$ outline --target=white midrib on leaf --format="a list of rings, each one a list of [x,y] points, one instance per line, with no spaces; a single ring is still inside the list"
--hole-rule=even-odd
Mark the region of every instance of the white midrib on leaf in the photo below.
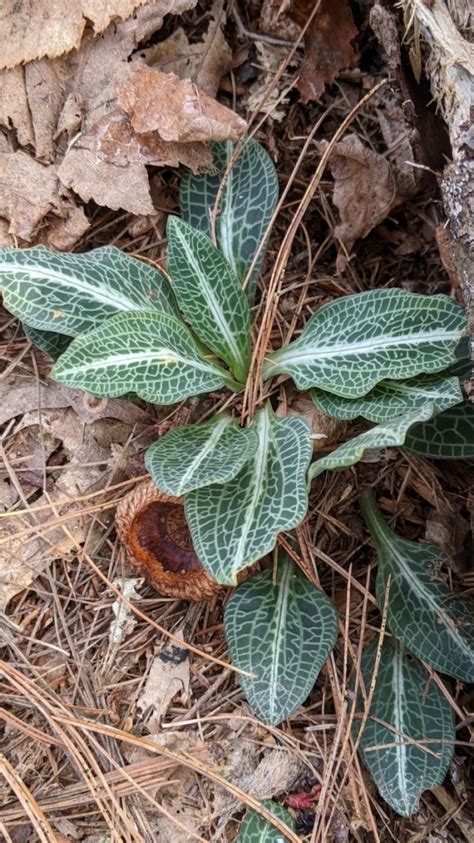
[[[380,539],[385,545],[389,552],[394,556],[399,567],[400,572],[406,581],[412,586],[413,590],[421,596],[422,600],[428,604],[435,614],[440,623],[444,626],[449,635],[457,644],[469,659],[472,659],[472,652],[469,646],[458,632],[455,626],[450,624],[446,619],[444,613],[440,612],[440,608],[435,599],[429,590],[416,576],[405,563],[403,556],[398,553],[393,543],[386,537],[382,531],[376,528]]]
[[[236,570],[238,571],[244,563],[243,553],[249,529],[253,519],[256,507],[262,495],[266,480],[266,464],[268,453],[268,449],[270,426],[270,422],[267,410],[262,410],[257,418],[255,422],[259,441],[255,455],[254,468],[254,476],[255,480],[251,497],[247,505],[243,524],[240,533],[240,538],[233,556]]]
[[[220,215],[217,218],[217,226],[219,234],[219,245],[222,251],[237,277],[238,277],[237,259],[233,247],[233,235],[235,223],[234,220],[233,185],[232,170],[230,170],[227,176],[222,196],[222,207]],[[226,166],[227,168],[233,154],[233,150],[231,142],[226,142]]]
[[[218,423],[211,435],[206,441],[203,447],[182,476],[181,481],[178,487],[177,494],[180,495],[188,480],[208,456],[222,436],[229,423],[229,418],[223,418]]]
[[[407,788],[407,773],[406,769],[407,761],[407,747],[406,743],[403,713],[403,709],[406,708],[402,656],[401,648],[397,645],[394,651],[393,664],[392,686],[393,690],[395,703],[394,722],[395,727],[394,740],[396,744],[397,773],[399,786],[403,799],[405,808],[409,806],[409,802]]]
[[[274,646],[271,659],[271,671],[269,685],[269,698],[272,721],[275,715],[275,702],[278,697],[278,677],[280,669],[280,661],[282,637],[282,630],[285,631],[288,605],[289,582],[291,575],[291,566],[285,563],[283,574],[280,580],[278,571],[278,595],[275,613],[275,623]]]
[[[145,362],[168,364],[182,363],[196,369],[206,372],[211,372],[216,375],[220,374],[220,370],[195,359],[189,359],[168,349],[163,349],[158,351],[122,354],[100,359],[96,361],[87,362],[81,365],[74,365],[69,369],[65,368],[60,370],[63,376],[69,373],[73,375],[79,373],[106,369],[110,366],[116,366],[132,364],[136,365]]]
[[[268,369],[289,362],[293,365],[295,364],[312,362],[320,357],[327,358],[343,356],[350,352],[356,354],[360,352],[369,352],[401,345],[415,345],[431,341],[453,341],[459,337],[459,331],[441,332],[432,331],[400,337],[388,337],[371,338],[359,342],[347,343],[340,343],[336,346],[311,346],[301,351],[295,349],[288,346],[269,357],[267,365]]]
[[[49,268],[40,269],[26,266],[20,268],[17,264],[12,264],[2,263],[0,269],[0,276],[5,269],[14,274],[28,274],[29,278],[46,278],[54,281],[61,287],[62,283],[67,287],[73,287],[77,290],[89,294],[96,301],[110,305],[119,310],[125,311],[136,310],[142,310],[147,306],[145,302],[141,303],[134,303],[127,298],[123,296],[118,292],[110,291],[103,287],[98,287],[74,276],[68,276]],[[148,307],[151,306],[149,302]]]
[[[245,361],[221,307],[217,301],[212,290],[209,285],[206,277],[196,260],[192,251],[185,237],[178,228],[175,233],[179,238],[188,260],[196,275],[201,281],[200,287],[202,291],[219,330],[233,356],[234,361],[241,367],[245,369]]]

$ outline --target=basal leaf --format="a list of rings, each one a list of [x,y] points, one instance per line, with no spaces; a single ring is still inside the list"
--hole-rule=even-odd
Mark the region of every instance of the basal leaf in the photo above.
[[[234,478],[255,452],[258,440],[256,431],[246,428],[241,428],[228,414],[220,414],[207,423],[185,426],[169,431],[148,449],[145,460],[146,467],[158,487],[166,493],[175,496],[180,496],[193,490],[215,483],[224,483]]]
[[[428,401],[432,402],[438,413],[462,401],[463,397],[458,378],[439,375],[421,375],[406,381],[386,380],[377,385],[368,394],[357,399],[351,399],[329,393],[315,388],[310,391],[311,397],[317,407],[328,416],[339,419],[350,420],[361,417],[373,422],[380,423],[388,421],[408,412],[416,411]]]
[[[108,397],[117,397],[131,392],[148,401],[161,404],[174,403],[192,395],[203,393],[221,387],[226,383],[227,373],[210,359],[206,359],[188,329],[176,317],[153,310],[144,310],[137,313],[123,313],[112,317],[89,334],[76,338],[54,367],[52,374],[56,380],[70,387],[83,389],[93,394]]]
[[[237,379],[244,384],[250,361],[250,314],[247,298],[231,266],[207,236],[176,217],[170,216],[168,220],[168,269],[172,278],[174,292],[181,310],[189,320],[195,332],[203,342],[228,364]]]
[[[407,435],[405,442],[405,449],[423,456],[434,459],[462,459],[469,460],[474,459],[474,405],[468,401],[453,407],[425,422],[413,426]]]
[[[65,351],[71,343],[71,337],[66,335],[33,328],[27,325],[23,324],[23,330],[27,339],[40,349],[48,354],[54,360],[58,359]]]
[[[285,843],[289,838],[285,836],[274,826],[254,810],[248,810],[241,824],[237,843]],[[284,822],[292,832],[294,828],[294,822],[290,813],[282,806],[270,800],[263,800],[262,805],[273,814]]]
[[[239,679],[252,710],[266,723],[276,725],[292,714],[303,702],[311,690],[322,666],[334,646],[337,635],[337,612],[327,596],[312,585],[285,553],[279,555],[274,581],[272,570],[265,570],[238,586],[226,607],[224,619],[225,632],[233,664],[242,669],[256,675],[255,679],[240,674]]]
[[[439,372],[454,361],[454,353],[461,336],[467,329],[466,315],[461,307],[445,295],[426,296],[407,292],[399,289],[371,291],[342,297],[319,309],[309,320],[299,338],[268,356],[264,371],[265,379],[281,373],[290,375],[301,390],[316,387],[349,398],[357,398],[369,392],[378,382],[388,379],[402,380],[419,374]]]
[[[278,199],[278,182],[274,165],[263,147],[253,140],[247,140],[224,185],[216,218],[216,230],[217,244],[233,269],[241,284],[247,275],[270,221]],[[221,142],[213,145],[214,161],[217,173],[197,175],[185,174],[182,179],[180,197],[182,217],[193,227],[211,236],[211,218],[225,170],[235,150],[235,145],[230,142]],[[249,300],[253,302],[257,280],[267,247],[262,247],[247,288]]]
[[[407,648],[435,669],[466,682],[474,682],[474,603],[455,594],[446,584],[441,572],[441,566],[445,557],[442,551],[435,546],[424,542],[415,542],[401,538],[385,522],[375,503],[372,492],[364,492],[360,500],[361,509],[375,543],[379,562],[376,587],[377,601],[382,611],[389,575],[391,579],[387,611],[387,623],[392,632],[399,636]]]
[[[74,336],[85,333],[101,325],[105,319],[117,313],[154,307],[171,314],[175,312],[174,300],[166,279],[159,271],[111,246],[101,247],[84,254],[70,254],[53,252],[42,246],[25,249],[8,249],[0,251],[0,287],[6,308],[33,328]]]
[[[409,429],[416,423],[430,418],[434,409],[432,403],[425,403],[422,407],[412,412],[378,425],[346,442],[327,455],[316,460],[312,465],[309,471],[309,478],[313,479],[326,470],[340,469],[357,463],[368,449],[402,446],[405,441]]]
[[[264,555],[274,547],[278,533],[293,528],[303,520],[307,509],[306,473],[312,453],[309,424],[304,418],[296,416],[278,419],[268,403],[256,416],[252,428],[258,436],[258,444],[252,457],[233,480],[221,485],[215,484],[188,493],[185,498],[185,511],[196,551],[203,565],[214,579],[223,584],[236,585],[238,572]]]
[[[459,377],[461,381],[471,378],[473,374],[473,362],[471,358],[471,341],[469,336],[465,336],[461,340],[456,349],[456,362],[451,365],[447,371],[447,374]]]
[[[405,652],[400,641],[388,637],[384,642],[370,712],[359,745],[359,750],[381,795],[398,814],[407,817],[417,810],[422,791],[441,784],[445,778],[453,756],[455,735],[452,711],[448,702],[419,661]],[[372,679],[378,642],[372,642],[364,651],[361,664],[361,671],[367,690]],[[359,728],[356,720],[354,730],[357,735]],[[359,697],[360,711],[364,710]]]

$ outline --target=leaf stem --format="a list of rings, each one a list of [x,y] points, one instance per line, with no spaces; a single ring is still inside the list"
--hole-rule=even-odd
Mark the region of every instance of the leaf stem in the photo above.
[[[372,489],[365,489],[359,497],[359,505],[366,524],[373,538],[376,539],[377,533],[382,535],[391,532],[382,515],[379,508],[376,503],[375,495]]]

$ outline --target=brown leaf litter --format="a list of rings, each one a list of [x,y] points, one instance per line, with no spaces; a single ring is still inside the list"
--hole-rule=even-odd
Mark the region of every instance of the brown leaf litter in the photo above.
[[[90,533],[88,521],[80,513],[82,507],[74,502],[77,497],[105,487],[112,471],[114,483],[125,477],[126,455],[116,447],[125,445],[132,433],[144,426],[146,414],[129,402],[120,400],[106,400],[98,411],[87,403],[83,394],[52,384],[40,387],[30,382],[17,387],[6,378],[0,385],[1,404],[0,423],[11,422],[2,461],[6,469],[2,481],[2,536],[0,540],[0,606],[5,606],[13,596],[31,584],[52,560],[66,554],[75,547],[74,541],[83,542],[87,539],[92,545],[98,531]],[[15,515],[17,509],[29,509],[28,500],[30,494],[43,487],[43,473],[51,455],[60,449],[63,462],[56,471],[46,471],[47,483],[44,493],[33,502],[30,512]],[[64,532],[56,518],[65,516],[73,537],[72,541]],[[75,508],[79,511],[77,518],[71,515]]]
[[[163,73],[159,70],[135,61],[132,65],[128,81],[118,87],[118,103],[129,115],[133,129],[138,133],[157,131],[160,137],[165,141],[186,143],[200,141],[237,140],[244,134],[246,127],[245,121],[229,109],[221,105],[202,91],[189,79],[180,80],[174,73]]]
[[[0,123],[24,150],[2,138],[3,167],[0,171],[0,219],[7,220],[8,227],[3,236],[4,246],[17,242],[45,242],[58,248],[71,248],[89,226],[83,210],[76,205],[72,191],[84,201],[94,200],[97,204],[139,215],[152,215],[155,211],[146,166],[186,166],[196,172],[213,166],[208,141],[240,138],[246,129],[245,121],[213,99],[221,78],[229,69],[233,57],[222,32],[223,14],[212,17],[203,41],[188,46],[191,52],[184,60],[181,54],[187,40],[184,33],[135,55],[138,45],[149,40],[161,28],[165,14],[179,14],[194,7],[197,0],[156,0],[146,3],[129,0],[95,3],[76,0],[67,16],[60,14],[62,3],[42,0],[28,21],[28,39],[25,35],[27,4],[12,4],[7,17],[0,18],[0,32],[14,34],[0,74]],[[50,43],[55,26],[58,30],[52,47]],[[24,43],[18,44],[18,33],[23,33]],[[85,26],[86,19],[93,23],[94,30]],[[177,71],[166,74],[167,65]],[[13,188],[20,183],[20,196]],[[152,109],[147,125],[147,110]]]
[[[190,691],[190,674],[189,651],[184,648],[180,648],[174,641],[170,641],[159,650],[151,665],[144,688],[137,702],[137,707],[141,714],[148,730],[152,734],[159,731],[162,718],[166,715],[169,705],[175,696],[180,695],[183,704],[187,701]],[[184,642],[184,637],[182,631],[176,632],[176,637]]]
[[[304,102],[319,100],[327,85],[333,83],[341,69],[351,67],[356,63],[358,57],[350,42],[357,36],[358,31],[354,24],[347,0],[321,0],[317,10],[304,36],[305,56],[300,69],[297,87]],[[290,16],[302,26],[306,23],[315,6],[313,0],[293,0],[290,9]]]
[[[383,156],[364,145],[356,134],[351,133],[336,144],[329,160],[329,168],[334,179],[333,202],[339,211],[340,223],[334,228],[334,235],[342,244],[348,255],[357,239],[366,237],[369,232],[386,218],[394,208],[403,203],[407,197],[403,193],[405,182],[399,175],[398,169]],[[342,255],[339,260],[339,270],[343,267],[346,258]],[[322,151],[327,147],[327,142],[321,142],[319,146]]]
[[[33,4],[27,0],[5,0],[0,19],[0,41],[3,46],[3,53],[0,59],[0,68],[9,68],[44,57],[54,58],[74,49],[79,49],[86,25],[89,20],[93,25],[94,35],[102,33],[113,20],[129,18],[137,8],[144,4],[147,0],[69,0],[66,10],[63,0],[38,0]],[[186,0],[161,0],[156,5],[158,13],[163,17],[168,13],[179,14],[193,6]]]

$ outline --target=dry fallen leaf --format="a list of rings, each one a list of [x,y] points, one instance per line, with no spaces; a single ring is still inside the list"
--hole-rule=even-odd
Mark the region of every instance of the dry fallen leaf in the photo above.
[[[165,73],[173,73],[181,79],[189,78],[213,98],[216,94],[222,77],[228,73],[232,66],[233,57],[232,52],[225,38],[221,27],[225,20],[223,14],[221,20],[211,20],[203,40],[197,43],[190,43],[186,34],[179,26],[167,39],[139,53],[148,66],[155,67]]]
[[[202,143],[177,143],[163,141],[155,131],[139,134],[135,133],[131,125],[129,117],[121,109],[117,109],[106,115],[94,125],[89,134],[82,137],[75,148],[87,148],[95,152],[100,159],[123,167],[131,163],[139,163],[157,166],[170,166],[177,167],[182,163],[194,172],[212,168],[212,153],[209,147]]]
[[[341,222],[335,227],[334,234],[344,245],[348,252],[356,240],[364,237],[377,225],[385,219],[392,209],[403,200],[398,191],[396,172],[387,160],[381,155],[364,146],[356,134],[349,134],[343,140],[336,144],[329,160],[329,166],[334,179],[333,203],[338,209]],[[320,149],[326,148],[326,142],[320,142]]]
[[[26,92],[25,71],[24,66],[18,66],[0,73],[0,125],[15,128],[18,141],[21,146],[27,146],[34,143],[33,125]]]
[[[113,470],[113,482],[118,482],[125,477],[126,460],[119,458],[112,460],[114,443],[124,444],[138,425],[144,427],[145,413],[128,401],[105,401],[97,413],[87,400],[88,396],[53,384],[39,386],[31,380],[19,387],[6,380],[0,384],[0,423],[19,417],[9,434],[7,459],[17,478],[12,481],[8,473],[10,493],[9,499],[3,486],[2,498],[7,506],[18,502],[20,493],[28,495],[28,489],[41,488],[44,461],[59,446],[65,461],[57,475],[48,471],[47,493],[35,500],[32,509],[51,502],[58,504],[60,515],[71,514],[79,505],[61,503],[104,487]],[[75,549],[75,545],[59,525],[44,531],[45,524],[55,522],[54,510],[48,506],[27,515],[15,515],[14,511],[4,513],[1,522],[0,557],[0,606],[4,607],[15,594],[29,586],[54,558],[61,557]],[[98,535],[97,530],[90,531],[90,519],[80,516],[68,518],[67,524],[76,542],[90,541],[92,546]],[[35,534],[35,526],[42,535]],[[100,518],[107,517],[107,510]]]
[[[321,0],[317,11],[304,37],[305,57],[301,66],[297,86],[303,101],[318,100],[324,91],[325,85],[333,82],[341,69],[355,64],[358,57],[350,43],[359,33],[353,22],[347,0]],[[293,0],[290,10],[291,17],[303,27],[315,6],[312,0]]]
[[[121,167],[105,162],[90,150],[73,148],[68,153],[58,170],[58,174],[63,184],[72,189],[85,201],[92,199],[98,204],[108,207],[114,210],[123,209],[135,214],[151,214],[155,211],[149,192],[148,174],[143,163],[131,163],[125,167]]]
[[[149,672],[144,689],[137,702],[137,707],[145,717],[148,730],[152,733],[159,731],[161,721],[174,697],[179,694],[184,702],[189,696],[190,676],[189,653],[187,649],[180,647],[170,640],[155,657]],[[176,635],[180,640],[184,641],[183,633],[179,631]]]
[[[24,240],[30,240],[37,231],[44,217],[51,212],[61,214],[64,202],[61,192],[55,165],[45,166],[36,161],[26,153],[20,150],[15,152],[8,148],[6,140],[0,134],[0,216],[9,220],[9,233]]]
[[[223,746],[228,743],[232,746],[232,751],[227,757],[222,773],[228,780],[242,788],[249,795],[259,800],[271,798],[285,791],[290,790],[296,779],[305,771],[304,763],[296,753],[283,749],[273,749],[265,751],[261,760],[257,763],[255,757],[255,743],[243,737],[238,737],[230,741],[224,741]],[[214,805],[214,814],[219,817],[219,823],[222,827],[239,805],[238,801],[227,791],[219,787],[215,790]],[[253,764],[248,763],[248,756],[252,758]]]
[[[236,141],[243,136],[247,128],[245,121],[228,108],[220,104],[203,92],[189,80],[181,80],[174,74],[166,74],[141,62],[134,62],[131,68],[128,82],[118,86],[118,100],[120,105],[130,116],[133,127],[139,134],[157,130],[162,140],[184,142],[228,140]]]
[[[148,41],[162,25],[164,14],[178,14],[193,7],[197,0],[158,0],[144,4],[130,0],[74,1],[68,11],[70,18],[57,36],[54,48],[48,53],[47,42],[51,34],[52,21],[56,20],[61,4],[52,0],[40,0],[28,21],[28,39],[43,19],[43,15],[49,15],[35,53],[17,52],[17,66],[0,72],[0,124],[15,131],[19,146],[31,146],[35,149],[36,162],[28,153],[7,148],[8,157],[0,165],[0,216],[8,220],[8,229],[2,224],[1,245],[11,245],[11,235],[28,242],[43,242],[61,249],[71,248],[88,227],[84,212],[76,208],[66,188],[71,188],[85,201],[91,200],[114,209],[122,208],[136,214],[154,214],[145,164],[177,166],[182,163],[196,171],[211,166],[211,152],[205,145],[168,145],[156,136],[138,140],[123,114],[121,146],[113,160],[111,148],[115,140],[113,118],[107,123],[108,115],[117,111],[116,85],[128,79],[131,55],[140,42]],[[74,31],[73,20],[82,34],[84,15],[94,23],[94,32],[86,28],[78,48],[53,59],[35,57],[62,53],[67,33]],[[11,10],[11,22],[0,19],[0,34],[3,26],[18,32],[26,26],[26,3],[18,2]],[[42,223],[46,214],[50,215],[49,226]],[[28,58],[32,59],[23,67],[18,64]],[[51,169],[43,168],[39,162],[51,165]]]
[[[116,18],[129,18],[137,8],[148,0],[68,0],[67,8],[63,0],[37,0],[33,3],[29,0],[4,0],[0,22],[0,43],[2,43],[2,55],[0,59],[0,68],[8,68],[46,56],[56,57],[79,47],[84,30],[88,21],[92,22],[95,36],[100,33]],[[155,4],[163,16],[171,12],[177,14],[191,6],[185,0],[163,0]]]
[[[90,226],[89,221],[86,216],[83,209],[73,206],[66,218],[54,218],[47,229],[44,240],[48,246],[60,251],[68,251],[73,247]]]
[[[0,18],[0,29],[12,35],[4,65],[17,64],[0,73],[0,124],[15,131],[19,145],[34,148],[36,162],[25,152],[8,148],[8,158],[0,172],[0,218],[5,217],[10,225],[2,228],[0,245],[10,245],[10,235],[26,242],[43,242],[59,249],[71,249],[89,226],[83,211],[76,207],[69,190],[78,194],[85,203],[92,199],[96,204],[142,216],[152,216],[155,212],[146,166],[185,166],[196,172],[212,167],[212,152],[205,141],[240,137],[247,127],[243,120],[207,95],[215,94],[222,75],[229,70],[233,58],[222,31],[225,14],[212,14],[203,41],[190,44],[183,32],[143,51],[149,63],[175,61],[180,74],[193,77],[193,82],[148,67],[133,54],[140,43],[148,42],[161,27],[165,14],[179,14],[194,7],[198,0],[156,0],[144,4],[141,0],[72,0],[67,17],[60,14],[61,0],[39,0],[31,14],[25,1],[7,2],[10,21]],[[131,117],[118,107],[117,88],[132,102]],[[145,127],[147,115],[138,115],[140,109],[150,110],[146,97],[151,97],[150,128]],[[144,90],[142,72],[148,74]],[[84,25],[90,19],[93,29]],[[200,84],[207,94],[192,83]]]

